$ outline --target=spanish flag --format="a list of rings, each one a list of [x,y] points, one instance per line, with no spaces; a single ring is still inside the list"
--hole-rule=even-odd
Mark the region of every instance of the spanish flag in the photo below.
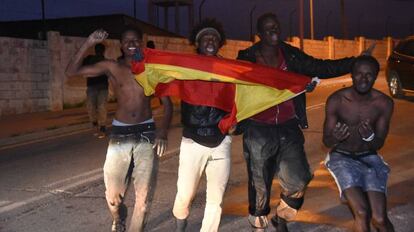
[[[176,53],[145,48],[143,52],[143,60],[132,62],[132,70],[135,74],[136,80],[143,88],[147,96],[154,94],[159,97],[166,96],[175,96],[191,104],[215,107],[230,113],[220,121],[219,128],[224,134],[235,124],[269,108],[303,93],[307,84],[311,81],[309,77],[257,64],[253,64],[248,62],[200,55]]]

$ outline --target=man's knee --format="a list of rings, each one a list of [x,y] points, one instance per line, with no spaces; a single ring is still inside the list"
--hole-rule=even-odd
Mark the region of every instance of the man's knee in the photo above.
[[[182,220],[187,218],[189,214],[189,208],[187,207],[179,207],[175,205],[174,204],[173,211],[172,209],[174,217],[178,219]]]
[[[284,189],[285,195],[290,196],[291,196],[297,193],[304,192],[304,191],[311,180],[312,180],[313,176],[309,169],[305,170],[300,171],[302,172],[291,171],[293,170],[285,171],[284,173],[280,173],[279,176],[281,183],[282,188]]]
[[[379,228],[377,227],[385,227],[387,222],[387,218],[386,215],[376,214],[374,213],[372,216],[372,223],[375,227]]]
[[[105,196],[106,194],[106,199],[109,206],[112,207],[118,208],[122,203],[123,201],[123,197],[119,191],[107,190]]]
[[[368,208],[364,207],[358,207],[358,208],[354,210],[355,218],[361,220],[368,220],[370,216],[370,212]]]
[[[173,214],[176,218],[181,219],[185,219],[187,218],[189,214],[189,210],[191,203],[191,198],[184,197],[177,195],[174,203],[173,210]]]

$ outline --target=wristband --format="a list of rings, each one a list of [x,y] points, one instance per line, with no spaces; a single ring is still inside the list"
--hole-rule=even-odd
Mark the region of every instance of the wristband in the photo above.
[[[375,135],[374,131],[368,138],[363,138],[361,139],[367,142],[369,142],[373,140],[375,136]]]

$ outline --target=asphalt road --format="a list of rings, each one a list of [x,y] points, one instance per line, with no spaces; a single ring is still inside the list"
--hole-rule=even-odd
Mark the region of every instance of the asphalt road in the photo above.
[[[107,139],[99,140],[93,137],[89,131],[51,140],[0,151],[0,232],[81,231],[109,231],[111,221],[104,197],[104,189],[102,177],[102,169],[107,143]],[[335,183],[321,163],[327,152],[321,141],[324,106],[327,96],[340,86],[325,86],[310,94],[308,100],[308,109],[310,128],[305,131],[307,155],[315,176],[308,189],[304,206],[297,218],[297,222],[289,224],[290,231],[349,231],[352,226],[352,217],[345,205],[339,202],[337,189]],[[392,168],[389,183],[389,203],[390,217],[398,231],[414,231],[414,187],[414,172],[412,164],[414,160],[414,121],[412,116],[414,112],[414,99],[396,100],[395,110],[388,139],[385,146],[380,152]],[[147,231],[172,231],[174,223],[171,211],[175,195],[178,160],[177,154],[181,133],[177,116],[169,137],[169,155],[160,162],[156,192],[150,210]],[[232,166],[231,176],[225,196],[220,231],[250,231],[245,217],[247,213],[247,193],[245,163],[242,157],[241,136],[233,137]],[[200,227],[205,199],[205,182],[203,178],[194,201],[189,221],[189,231],[198,231]],[[272,207],[278,202],[279,190],[276,179],[274,182]],[[126,197],[127,207],[132,208],[134,195],[132,185]],[[384,83],[380,81],[376,88],[386,92]]]

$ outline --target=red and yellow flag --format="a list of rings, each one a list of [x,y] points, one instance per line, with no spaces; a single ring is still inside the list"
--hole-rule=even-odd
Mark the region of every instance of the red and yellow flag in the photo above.
[[[159,97],[164,96],[176,96],[191,104],[215,107],[230,113],[220,121],[219,127],[224,134],[235,124],[284,101],[291,99],[304,91],[306,85],[311,82],[309,77],[261,65],[242,61],[200,55],[175,53],[151,49],[144,49],[144,59],[140,62],[133,62],[132,70],[136,75],[136,80],[144,89],[146,96],[154,94]]]

